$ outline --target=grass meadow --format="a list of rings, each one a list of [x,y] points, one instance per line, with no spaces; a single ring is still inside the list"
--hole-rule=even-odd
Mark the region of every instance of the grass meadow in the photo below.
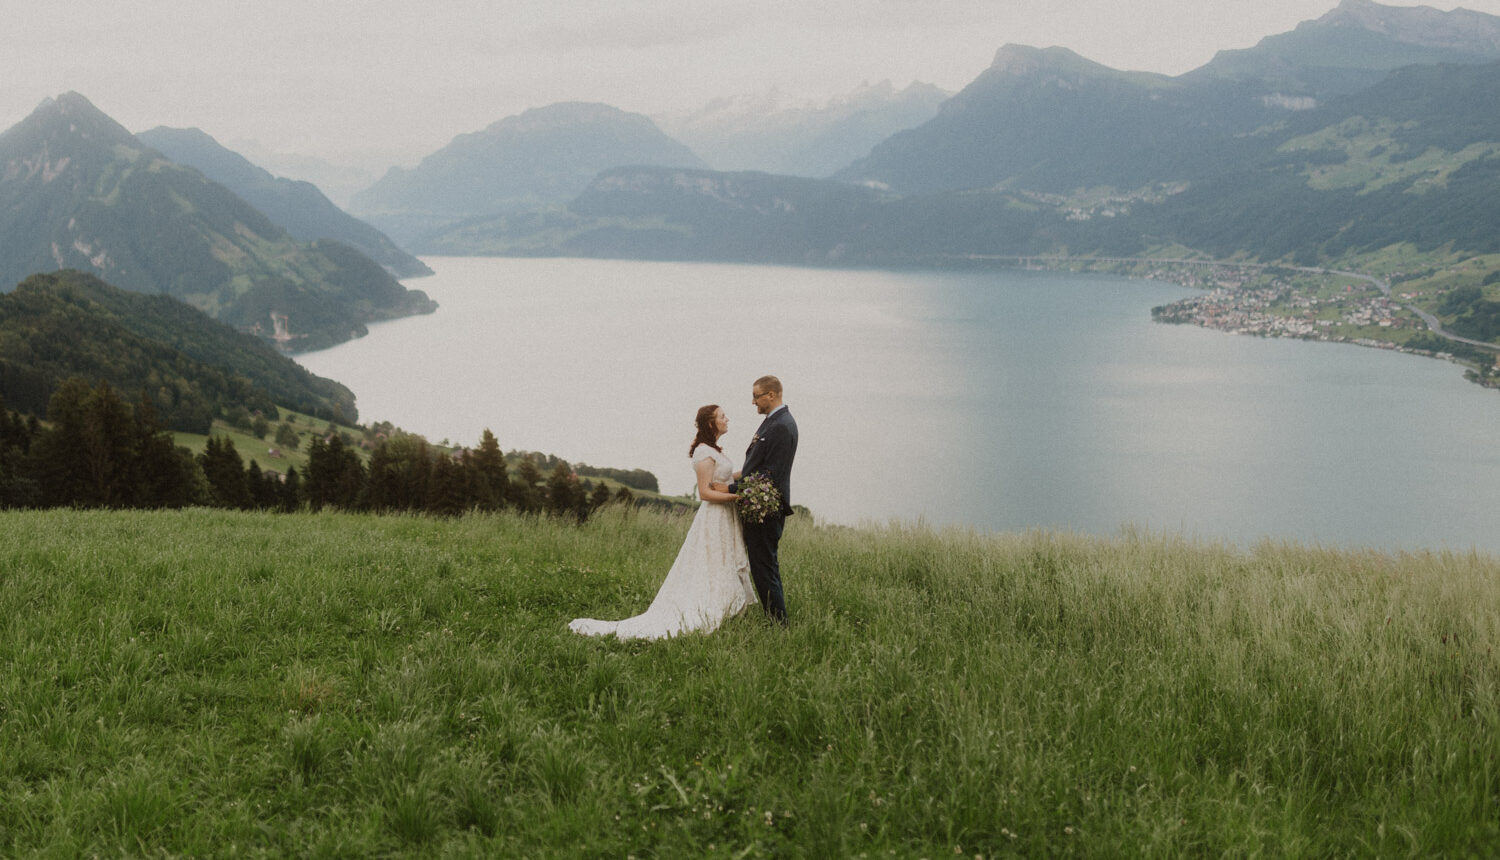
[[[445,519],[330,514],[277,516],[218,511],[0,513],[0,856],[431,857],[900,857],[1268,855],[1479,855],[1500,843],[1500,562],[1487,556],[1340,551],[1266,543],[1246,550],[1130,532],[1109,540],[1042,532],[994,536],[902,526],[844,529],[793,519],[782,547],[792,625],[783,631],[752,611],[713,633],[654,643],[587,640],[566,630],[572,616],[625,617],[647,606],[688,527],[684,516],[607,509],[583,527],[507,514]]]

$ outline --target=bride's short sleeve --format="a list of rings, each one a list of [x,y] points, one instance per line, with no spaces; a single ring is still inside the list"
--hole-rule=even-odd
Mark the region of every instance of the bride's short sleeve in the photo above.
[[[706,445],[699,445],[692,454],[691,461],[695,467],[697,463],[707,459],[713,459],[714,450]]]

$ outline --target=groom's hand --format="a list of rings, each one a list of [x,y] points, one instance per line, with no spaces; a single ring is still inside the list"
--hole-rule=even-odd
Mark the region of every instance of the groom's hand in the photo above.
[[[712,482],[709,487],[715,491],[724,492],[729,492],[728,484],[717,482]]]

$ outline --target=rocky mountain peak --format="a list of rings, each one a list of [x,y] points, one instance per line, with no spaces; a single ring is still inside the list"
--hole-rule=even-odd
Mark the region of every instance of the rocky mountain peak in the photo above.
[[[47,98],[25,119],[0,134],[0,186],[38,182],[48,184],[63,178],[68,186],[80,186],[104,164],[114,160],[121,147],[134,155],[142,149],[129,132],[78,93],[70,92],[54,98]]]
[[[79,93],[70,91],[54,98],[45,99],[29,116],[6,133],[7,138],[13,134],[20,138],[35,138],[55,143],[63,139],[110,145],[122,144],[133,147],[137,146],[131,133]]]
[[[1106,67],[1089,60],[1066,48],[1061,47],[1039,48],[1015,44],[1006,44],[998,50],[988,71],[995,75],[1027,76],[1042,72],[1090,72],[1109,71]]]

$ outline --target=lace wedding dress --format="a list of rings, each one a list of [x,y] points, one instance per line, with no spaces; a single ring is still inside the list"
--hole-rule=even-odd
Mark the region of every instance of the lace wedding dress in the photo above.
[[[734,503],[701,502],[682,547],[648,609],[643,614],[615,622],[580,617],[570,622],[570,629],[580,634],[601,636],[611,634],[623,639],[657,639],[691,631],[713,632],[724,620],[758,601],[750,575],[748,558]],[[728,483],[734,467],[727,456],[703,444],[695,450],[692,463],[711,458],[714,462],[713,482]]]

